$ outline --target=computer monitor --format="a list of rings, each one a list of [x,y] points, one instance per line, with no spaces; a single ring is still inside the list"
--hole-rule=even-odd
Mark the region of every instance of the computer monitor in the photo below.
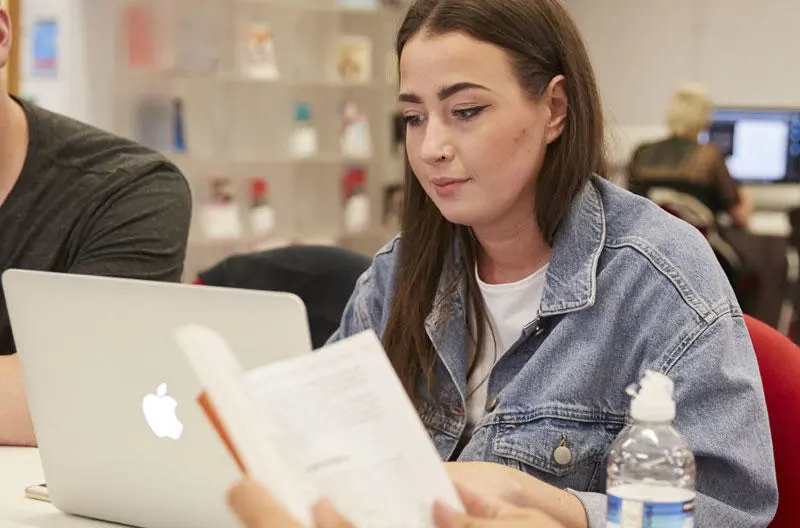
[[[726,164],[733,178],[747,184],[780,183],[800,183],[800,109],[718,108],[713,111],[709,128],[700,137],[701,142],[709,142],[718,146],[725,156]]]

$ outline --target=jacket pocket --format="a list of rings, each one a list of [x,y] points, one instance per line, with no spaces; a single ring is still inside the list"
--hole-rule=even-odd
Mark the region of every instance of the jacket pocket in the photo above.
[[[595,412],[560,411],[534,411],[528,419],[513,417],[500,418],[496,435],[492,442],[492,452],[499,462],[530,474],[548,483],[563,489],[569,488],[581,491],[601,491],[605,490],[604,459],[611,444],[625,424],[625,416],[602,413],[602,418]]]

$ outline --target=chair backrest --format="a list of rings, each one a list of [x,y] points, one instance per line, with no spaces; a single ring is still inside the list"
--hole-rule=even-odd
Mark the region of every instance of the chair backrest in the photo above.
[[[699,230],[706,238],[724,269],[730,281],[734,284],[734,288],[738,290],[737,277],[742,271],[743,264],[736,251],[719,233],[717,228],[716,217],[710,208],[697,198],[690,194],[673,188],[669,186],[654,186],[647,191],[647,197],[666,211],[690,224]]]
[[[232,256],[199,273],[196,283],[212,286],[288,292],[299,296],[305,304],[308,315],[310,331],[314,348],[320,348],[338,327],[345,307],[354,289],[357,280],[371,264],[371,258],[339,247],[298,245]]]
[[[716,219],[714,213],[704,204],[698,199],[690,194],[665,186],[652,186],[647,193],[648,198],[663,208],[667,209],[680,218],[701,230],[705,232],[715,228],[716,224]]]
[[[779,492],[779,505],[777,514],[770,526],[774,528],[800,527],[800,449],[798,449],[798,434],[800,427],[800,350],[798,346],[773,328],[749,316],[744,317],[756,354],[763,383],[773,442]]]

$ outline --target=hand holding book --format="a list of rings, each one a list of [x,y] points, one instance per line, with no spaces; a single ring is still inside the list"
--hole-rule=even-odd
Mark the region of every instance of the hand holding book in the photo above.
[[[176,336],[207,392],[201,402],[242,468],[252,478],[263,485],[303,526],[310,526],[312,506],[322,497],[327,497],[344,516],[360,527],[433,527],[432,513],[434,501],[440,499],[460,510],[461,503],[424,428],[393,370],[376,335],[370,331],[349,338],[309,355],[272,364],[244,373],[223,339],[211,330],[196,325],[178,329]]]

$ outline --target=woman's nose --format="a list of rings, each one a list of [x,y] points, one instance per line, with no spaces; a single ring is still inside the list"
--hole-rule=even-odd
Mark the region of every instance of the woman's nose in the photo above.
[[[426,129],[420,152],[423,161],[429,164],[438,164],[448,160],[451,156],[447,155],[452,149],[449,143],[449,136],[444,126],[431,118],[428,123]]]

